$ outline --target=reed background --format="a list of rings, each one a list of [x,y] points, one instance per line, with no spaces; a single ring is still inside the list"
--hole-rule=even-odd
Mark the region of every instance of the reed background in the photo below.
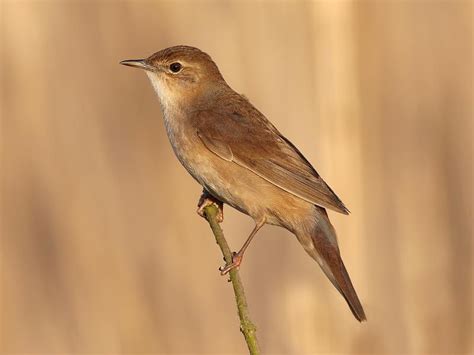
[[[5,1],[1,1],[1,277],[0,350],[4,353],[52,353],[245,354],[230,286],[216,271],[223,261],[207,224],[194,213],[201,189],[175,159],[164,131],[159,104],[143,72],[118,65],[119,60],[144,57],[164,47],[179,44],[195,45],[211,54],[232,87],[248,96],[304,153],[352,211],[350,217],[329,213],[338,232],[343,257],[368,315],[368,323],[356,323],[343,300],[292,236],[282,229],[265,226],[249,250],[241,271],[262,347],[266,354],[389,354],[472,353],[472,147],[472,53],[472,3],[468,1],[316,1],[312,2],[180,1]],[[225,235],[236,250],[253,227],[251,219],[226,207]]]

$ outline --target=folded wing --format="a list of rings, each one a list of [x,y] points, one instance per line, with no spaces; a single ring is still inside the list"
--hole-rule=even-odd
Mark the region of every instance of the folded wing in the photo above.
[[[235,163],[251,171],[269,182],[290,193],[313,204],[345,214],[349,212],[342,202],[323,180],[312,166],[291,142],[281,135],[275,127],[243,97],[240,101],[218,110],[205,110],[197,112],[193,119],[200,138],[206,147],[221,158]]]

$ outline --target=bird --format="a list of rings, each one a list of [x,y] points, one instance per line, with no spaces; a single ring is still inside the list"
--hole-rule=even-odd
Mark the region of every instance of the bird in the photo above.
[[[366,316],[341,257],[335,230],[328,217],[326,209],[349,215],[349,210],[297,148],[244,96],[236,92],[228,85],[215,62],[207,53],[195,47],[179,45],[160,50],[145,59],[124,60],[119,64],[144,69],[158,97],[167,134],[175,155],[188,172],[204,188],[196,210],[202,217],[207,206],[215,204],[218,208],[218,221],[223,222],[223,203],[249,216],[254,220],[255,226],[240,250],[233,254],[232,262],[220,269],[223,275],[240,265],[245,251],[256,234],[265,224],[280,226],[293,233],[306,252],[319,264],[325,274],[346,301],[355,318],[361,322],[366,320]]]

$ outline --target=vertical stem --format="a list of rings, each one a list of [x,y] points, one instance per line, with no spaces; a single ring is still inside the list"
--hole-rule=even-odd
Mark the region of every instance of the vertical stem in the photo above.
[[[252,355],[256,355],[260,354],[260,351],[256,335],[256,328],[250,318],[247,301],[246,299],[243,285],[241,281],[238,269],[234,268],[229,271],[230,279],[231,280],[234,292],[240,320],[240,329],[244,336],[250,353]],[[222,230],[216,219],[218,211],[216,206],[211,205],[205,208],[205,214],[206,218],[209,223],[215,237],[216,241],[220,248],[227,264],[232,262],[232,253],[225,238]]]

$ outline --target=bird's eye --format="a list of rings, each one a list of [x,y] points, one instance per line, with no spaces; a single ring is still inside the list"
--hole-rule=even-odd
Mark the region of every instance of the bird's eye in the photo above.
[[[171,72],[176,73],[177,73],[182,69],[182,65],[180,63],[176,62],[174,63],[172,63],[169,68],[170,68]]]

